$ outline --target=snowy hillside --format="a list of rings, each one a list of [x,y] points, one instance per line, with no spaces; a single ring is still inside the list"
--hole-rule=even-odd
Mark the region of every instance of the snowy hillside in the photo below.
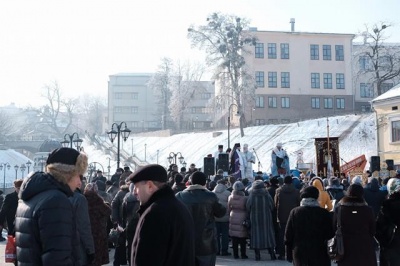
[[[304,163],[315,163],[315,153],[314,138],[321,137],[327,137],[327,118],[322,118],[289,124],[257,126],[245,128],[245,136],[240,138],[240,130],[236,128],[230,130],[231,136],[231,147],[235,143],[248,144],[251,151],[255,150],[261,162],[261,171],[269,173],[271,165],[271,151],[279,141],[283,144],[283,148],[287,150],[290,157],[291,169],[296,167],[297,151],[302,151]],[[215,152],[219,144],[224,145],[224,151],[227,147],[227,130],[223,130],[219,136],[213,137],[213,132],[180,134],[167,137],[147,137],[131,135],[129,139],[124,143],[123,148],[127,154],[131,155],[132,151],[136,156],[142,160],[146,159],[147,163],[158,163],[165,166],[169,165],[167,158],[170,152],[181,152],[188,164],[195,163],[197,167],[202,167],[204,157]],[[376,155],[376,135],[374,113],[364,115],[350,115],[333,117],[329,118],[329,137],[339,137],[339,145],[340,157],[345,161],[349,161],[363,154],[368,158],[372,155]],[[107,172],[109,155],[103,155],[101,151],[97,150],[92,146],[85,146],[89,142],[85,140],[83,144],[91,162],[96,161],[101,163]],[[114,159],[110,161],[111,173],[115,172],[116,164]],[[257,162],[252,169],[258,171]],[[121,161],[122,167],[125,162]]]

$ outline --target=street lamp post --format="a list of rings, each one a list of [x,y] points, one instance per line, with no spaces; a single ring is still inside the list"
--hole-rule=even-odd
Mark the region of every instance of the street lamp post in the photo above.
[[[32,162],[28,160],[27,164],[26,162],[28,173],[30,173],[30,167],[32,163],[30,163]]]
[[[10,170],[10,166],[11,167],[9,163],[1,163],[0,166],[0,171],[3,170],[4,167],[3,183],[3,192],[5,192],[5,183],[6,169],[9,170]]]
[[[77,150],[79,151],[80,149],[80,147],[83,141],[84,140],[80,139],[78,133],[74,132],[72,135],[68,134],[66,134],[64,135],[64,139],[61,143],[63,147],[68,147],[73,148],[73,143],[75,143],[76,149]]]
[[[110,180],[110,168],[111,170],[110,162],[111,158],[109,157],[107,157],[108,161],[108,167],[107,165],[108,173],[108,177]]]
[[[21,173],[21,178],[25,177],[24,176],[24,173],[26,169],[25,163],[24,165],[23,163],[20,167]]]
[[[237,108],[239,107],[235,104],[233,103],[229,106],[228,111],[228,148],[230,148],[230,126],[231,116],[230,118],[231,112],[231,108],[232,106],[236,106]],[[237,114],[239,113],[238,111]]]
[[[120,164],[120,142],[121,132],[122,134],[123,140],[126,141],[130,134],[131,130],[127,128],[127,124],[124,122],[119,123],[121,124],[113,123],[111,127],[111,131],[107,132],[108,135],[111,142],[113,143],[113,142],[117,136],[117,168],[119,168]],[[121,129],[123,125],[126,126],[122,129]]]
[[[172,163],[177,164],[177,156],[179,155],[178,159],[180,164],[183,164],[184,160],[184,158],[182,154],[180,153],[182,152],[173,153],[175,152],[170,152],[169,155],[169,157],[167,157],[169,163],[172,164]]]
[[[157,150],[157,165],[159,162],[159,150]]]
[[[147,155],[146,157],[147,153],[146,155],[147,151],[147,144],[144,144],[145,149],[144,150],[144,161],[146,161]]]
[[[16,165],[14,166],[15,172],[15,179],[17,179],[17,174],[19,167],[20,166]]]

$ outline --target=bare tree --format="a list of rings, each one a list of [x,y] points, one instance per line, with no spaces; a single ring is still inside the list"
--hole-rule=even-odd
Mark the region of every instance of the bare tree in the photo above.
[[[248,31],[244,29],[248,27],[248,21],[233,15],[225,15],[218,13],[214,13],[207,18],[207,23],[198,27],[190,26],[188,30],[188,37],[191,41],[193,46],[206,51],[207,55],[206,61],[208,65],[215,67],[214,75],[214,79],[219,79],[220,91],[219,97],[221,97],[220,101],[236,104],[240,115],[240,123],[241,135],[244,136],[245,116],[243,110],[243,97],[246,94],[254,95],[255,87],[253,75],[250,74],[246,68],[246,64],[243,54],[250,52],[245,49],[256,43],[256,39],[250,35]]]
[[[102,128],[103,114],[107,111],[106,101],[103,97],[90,95],[85,95],[79,98],[79,104],[78,108],[80,115],[79,121],[81,122],[77,125],[83,131],[88,131],[92,133],[96,133],[99,134],[103,133]]]
[[[397,44],[386,43],[387,38],[384,32],[392,25],[382,22],[378,24],[374,24],[371,28],[366,25],[366,30],[361,34],[364,39],[364,43],[359,55],[361,60],[365,60],[366,62],[364,66],[360,70],[359,74],[363,75],[368,74],[372,75],[372,82],[375,87],[375,95],[379,96],[390,88],[383,85],[388,81],[398,81],[400,76],[400,46]]]
[[[11,135],[15,133],[15,129],[13,120],[12,120],[11,116],[4,111],[0,111],[0,141],[4,141]]]

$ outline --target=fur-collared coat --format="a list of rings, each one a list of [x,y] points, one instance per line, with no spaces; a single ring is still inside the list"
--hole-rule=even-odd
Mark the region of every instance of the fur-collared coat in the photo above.
[[[363,198],[345,197],[339,202],[339,206],[335,209],[333,221],[334,230],[336,230],[338,212],[341,211],[341,221],[345,252],[343,260],[338,262],[338,266],[353,266],[357,265],[368,266],[377,266],[377,260],[374,246],[375,224],[375,217],[372,208],[367,205]]]
[[[108,246],[108,237],[106,231],[108,217],[111,215],[111,209],[96,192],[92,191],[85,191],[84,194],[87,200],[88,204],[88,208],[93,238],[95,249],[95,259],[91,265],[100,265],[109,263]]]

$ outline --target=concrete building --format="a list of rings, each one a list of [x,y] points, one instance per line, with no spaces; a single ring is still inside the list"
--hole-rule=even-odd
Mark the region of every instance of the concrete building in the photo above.
[[[251,33],[257,38],[257,43],[250,53],[245,55],[246,64],[249,70],[254,76],[257,87],[255,94],[255,108],[250,113],[246,113],[246,119],[253,117],[252,125],[257,125],[295,122],[300,120],[348,113],[354,111],[354,93],[352,83],[352,46],[353,34],[295,32],[293,26],[291,32],[270,31],[259,31],[253,28]]]
[[[377,150],[380,157],[380,161],[383,162],[387,160],[393,160],[394,162],[395,169],[400,169],[400,84],[383,94],[375,98],[371,101],[372,107],[376,114],[377,136]]]

